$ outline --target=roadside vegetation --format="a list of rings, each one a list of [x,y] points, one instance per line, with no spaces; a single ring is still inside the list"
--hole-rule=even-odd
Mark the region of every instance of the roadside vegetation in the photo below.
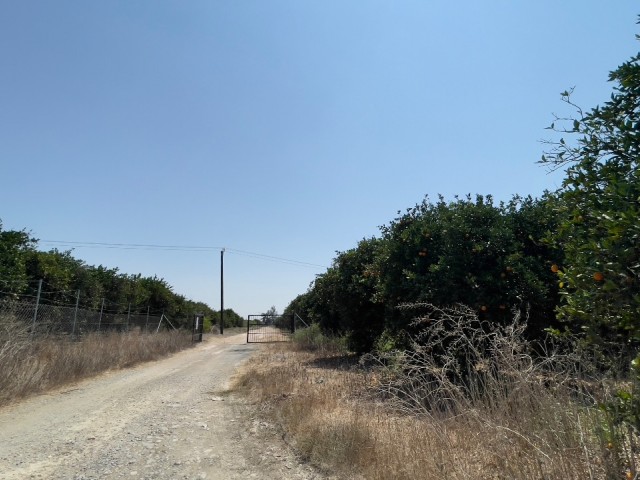
[[[380,236],[361,240],[354,249],[338,253],[331,267],[288,306],[284,313],[295,312],[313,327],[297,334],[293,345],[273,347],[238,380],[238,388],[247,390],[305,458],[346,475],[375,479],[445,478],[640,479],[638,456],[640,449],[640,74],[640,55],[636,55],[609,74],[614,88],[610,100],[586,112],[573,103],[571,90],[560,95],[571,114],[554,118],[541,164],[551,169],[566,169],[562,187],[539,198],[514,196],[509,202],[496,203],[491,196],[471,195],[448,201],[441,197],[435,202],[427,198],[382,227]]]
[[[306,461],[346,478],[387,479],[457,479],[542,478],[552,480],[596,478],[636,478],[636,435],[616,423],[615,413],[600,407],[614,400],[616,386],[595,368],[592,360],[578,348],[567,348],[566,341],[546,344],[545,356],[540,356],[540,344],[533,344],[523,335],[527,325],[518,318],[505,328],[487,329],[471,309],[460,307],[444,310],[420,304],[423,314],[413,322],[421,335],[411,341],[411,349],[360,356],[346,351],[344,338],[326,337],[315,327],[298,331],[294,343],[274,345],[259,355],[236,380],[235,388],[249,396],[263,416],[280,427],[285,438]]]
[[[157,359],[192,345],[191,335],[183,330],[169,331],[147,334],[137,332],[119,333],[89,333],[75,340],[68,336],[31,337],[29,325],[0,315],[0,405],[7,404],[17,399],[40,393],[110,370],[129,367],[142,362]]]

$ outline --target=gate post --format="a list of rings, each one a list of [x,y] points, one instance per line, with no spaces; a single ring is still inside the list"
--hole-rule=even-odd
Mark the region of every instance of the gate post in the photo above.
[[[192,342],[202,342],[203,331],[204,325],[204,313],[197,313],[199,314],[194,314],[194,318],[192,336]]]

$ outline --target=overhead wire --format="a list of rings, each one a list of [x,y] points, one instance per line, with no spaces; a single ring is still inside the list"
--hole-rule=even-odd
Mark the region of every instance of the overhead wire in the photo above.
[[[262,254],[233,248],[229,248],[214,246],[165,245],[155,244],[137,244],[119,243],[97,242],[86,242],[51,240],[41,240],[40,243],[49,245],[50,244],[75,248],[102,248],[121,249],[125,250],[130,249],[178,251],[196,252],[224,250],[237,255],[244,256],[279,263],[310,268],[320,268],[325,269],[329,267],[318,264],[275,256]]]
[[[318,264],[279,257],[252,252],[240,250],[232,248],[227,248],[229,252],[244,256],[277,262],[285,263],[293,265],[312,267],[327,268],[326,266]]]
[[[70,247],[95,248],[131,249],[167,250],[188,251],[210,251],[219,250],[224,247],[204,246],[165,245],[151,244],[134,244],[118,243],[96,242],[80,242],[70,241],[48,240],[40,240],[40,243],[45,244],[51,244]]]

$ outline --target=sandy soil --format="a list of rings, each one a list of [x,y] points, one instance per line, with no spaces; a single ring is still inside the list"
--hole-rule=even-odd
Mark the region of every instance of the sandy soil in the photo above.
[[[169,358],[122,371],[110,372],[98,377],[0,409],[0,479],[182,479],[319,479],[326,478],[306,464],[299,462],[273,426],[255,419],[248,404],[226,390],[235,368],[247,360],[261,345],[245,344],[246,335],[242,335],[210,337],[196,348],[181,352]]]

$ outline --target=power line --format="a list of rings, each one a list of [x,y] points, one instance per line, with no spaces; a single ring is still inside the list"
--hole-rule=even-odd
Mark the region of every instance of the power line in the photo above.
[[[204,252],[221,250],[225,247],[211,246],[168,245],[152,244],[134,244],[124,243],[90,242],[64,241],[56,240],[40,240],[40,244],[55,245],[63,247],[82,248],[100,248],[121,249],[125,250],[129,249],[148,250],[180,251],[191,252]],[[291,259],[231,248],[226,248],[228,252],[238,255],[269,261],[297,266],[312,268],[320,268],[325,269],[329,267],[318,264]]]
[[[315,267],[324,268],[328,268],[327,266],[306,262],[278,257],[240,250],[235,249],[231,248],[227,248],[227,251],[239,255],[262,259],[265,260],[278,262],[301,266]]]
[[[69,241],[47,240],[40,240],[40,243],[45,244],[52,244],[61,246],[90,248],[103,248],[126,249],[139,249],[162,250],[195,251],[212,251],[221,249],[221,247],[197,246],[171,245],[145,244],[108,243],[104,242],[81,242]]]

